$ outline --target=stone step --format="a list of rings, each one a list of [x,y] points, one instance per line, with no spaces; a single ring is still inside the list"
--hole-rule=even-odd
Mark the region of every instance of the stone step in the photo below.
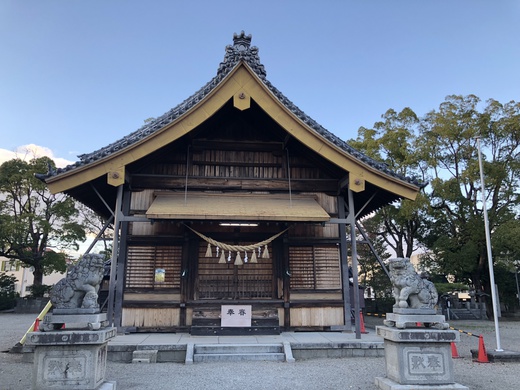
[[[461,320],[470,320],[479,319],[480,313],[476,314],[472,310],[464,309],[451,309],[450,312],[450,316],[453,320],[453,318]]]
[[[281,362],[285,361],[285,355],[282,353],[271,353],[249,354],[238,353],[234,354],[195,354],[193,361],[198,363],[201,362],[228,362],[251,361],[277,361]]]
[[[247,353],[279,353],[283,352],[283,344],[205,344],[203,345],[199,344],[195,344],[194,349],[194,354],[224,354]]]
[[[193,362],[213,362],[236,361],[286,361],[286,356],[283,344],[204,344],[206,345],[196,344],[193,349]]]
[[[158,350],[135,350],[132,354],[132,363],[156,363],[157,361]]]

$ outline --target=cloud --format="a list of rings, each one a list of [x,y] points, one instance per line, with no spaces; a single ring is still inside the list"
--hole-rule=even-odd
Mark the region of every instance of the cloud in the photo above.
[[[67,160],[63,158],[55,157],[53,151],[46,147],[33,144],[30,144],[17,147],[15,151],[11,151],[4,149],[0,149],[0,164],[12,159],[19,158],[23,160],[29,160],[33,158],[37,158],[46,156],[52,159],[55,163],[58,168],[62,168],[73,163],[73,161]]]

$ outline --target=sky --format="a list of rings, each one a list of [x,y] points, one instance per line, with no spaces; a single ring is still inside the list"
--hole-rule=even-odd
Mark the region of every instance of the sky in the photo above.
[[[269,81],[296,105],[328,130],[345,140],[355,138],[359,127],[372,127],[389,108],[399,111],[408,106],[420,116],[438,108],[448,95],[477,95],[483,102],[491,98],[503,103],[520,100],[520,0],[457,0],[264,0],[260,1],[170,0],[0,0],[0,161],[27,154],[48,155],[60,166],[76,161],[78,155],[99,149],[140,128],[148,118],[158,117],[190,96],[214,77],[234,34],[243,31],[252,35],[252,45],[257,46]]]

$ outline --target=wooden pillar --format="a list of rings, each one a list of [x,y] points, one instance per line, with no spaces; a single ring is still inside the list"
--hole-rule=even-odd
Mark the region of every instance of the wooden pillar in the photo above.
[[[124,286],[126,268],[127,250],[128,235],[130,222],[126,221],[121,221],[121,228],[119,240],[119,247],[117,259],[116,281],[114,313],[114,323],[117,328],[122,327],[122,318]],[[130,210],[131,196],[131,192],[128,190],[124,190],[122,197],[122,216],[128,216]]]
[[[187,325],[186,318],[186,303],[190,296],[190,285],[192,277],[189,267],[189,246],[190,242],[187,233],[185,233],[184,242],[183,241],[182,251],[180,281],[180,303],[179,326],[183,327]]]
[[[288,242],[287,233],[283,234],[283,251],[282,266],[283,288],[284,312],[284,326],[285,330],[289,330],[290,326],[290,286],[289,263],[289,246]]]
[[[340,245],[340,258],[342,281],[343,298],[344,318],[344,326],[351,330],[351,312],[350,289],[349,276],[348,255],[346,231],[346,223],[339,223],[338,225]],[[340,220],[345,220],[346,216],[345,203],[344,195],[339,195],[337,198],[338,216]]]

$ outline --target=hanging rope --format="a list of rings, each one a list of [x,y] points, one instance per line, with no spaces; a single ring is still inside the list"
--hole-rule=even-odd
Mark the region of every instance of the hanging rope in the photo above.
[[[265,240],[255,244],[247,245],[231,245],[220,242],[210,238],[198,232],[187,225],[184,225],[205,241],[210,244],[227,251],[237,252],[242,251],[242,252],[247,251],[252,251],[267,245],[280,236],[288,230],[288,228]]]

